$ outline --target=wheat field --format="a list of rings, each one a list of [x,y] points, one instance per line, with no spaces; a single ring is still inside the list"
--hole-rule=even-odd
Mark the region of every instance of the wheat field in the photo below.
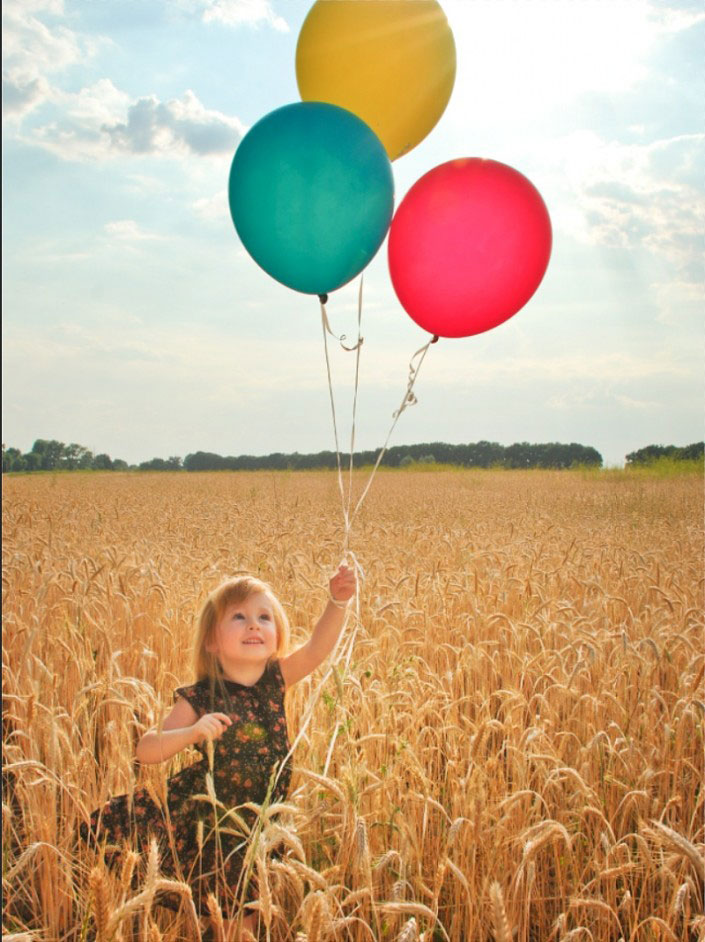
[[[403,471],[379,473],[355,526],[351,546],[366,576],[344,638],[355,642],[318,690],[325,668],[292,689],[288,705],[293,736],[308,718],[294,757],[295,773],[287,805],[267,817],[251,848],[258,883],[261,938],[301,942],[442,939],[452,942],[640,942],[704,940],[703,703],[703,481],[698,473],[667,477],[626,472]],[[327,577],[341,559],[341,505],[333,473],[210,473],[12,475],[4,483],[3,938],[19,940],[199,940],[200,934],[185,884],[179,914],[158,906],[159,860],[125,856],[122,874],[111,871],[74,837],[79,823],[107,797],[150,782],[157,796],[187,754],[164,766],[141,767],[133,760],[136,741],[171,705],[173,688],[190,680],[194,615],[206,593],[235,571],[248,570],[268,580],[287,608],[295,642],[303,641],[325,602]]]

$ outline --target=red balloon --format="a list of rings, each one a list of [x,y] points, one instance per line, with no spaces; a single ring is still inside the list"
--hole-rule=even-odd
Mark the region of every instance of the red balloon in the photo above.
[[[429,171],[414,184],[398,207],[390,227],[388,255],[391,280],[400,302],[411,318],[425,330],[443,337],[462,337],[481,333],[499,325],[520,310],[534,294],[546,271],[551,251],[552,237],[550,218],[540,193],[526,177],[508,165],[489,159],[469,158],[452,160]]]

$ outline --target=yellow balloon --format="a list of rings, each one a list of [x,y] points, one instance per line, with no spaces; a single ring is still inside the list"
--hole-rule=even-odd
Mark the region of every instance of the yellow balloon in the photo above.
[[[302,100],[327,102],[343,107],[359,116],[375,131],[392,160],[411,150],[433,129],[448,103],[455,79],[456,60],[454,39],[445,15],[437,0],[316,0],[303,25],[298,40],[296,56],[296,76]]]

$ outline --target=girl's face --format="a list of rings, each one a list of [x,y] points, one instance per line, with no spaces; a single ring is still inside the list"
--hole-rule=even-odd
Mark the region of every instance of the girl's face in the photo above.
[[[220,620],[216,624],[214,641],[207,645],[207,649],[218,657],[223,667],[229,662],[242,662],[255,663],[264,662],[277,652],[277,635],[273,609],[266,593],[255,593],[238,603],[234,603],[227,607]]]

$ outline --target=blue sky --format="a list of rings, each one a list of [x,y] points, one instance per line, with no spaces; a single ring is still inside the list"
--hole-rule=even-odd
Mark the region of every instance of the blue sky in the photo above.
[[[261,116],[298,98],[294,66],[297,36],[311,3],[299,0],[4,0],[3,441],[27,451],[35,438],[56,438],[133,462],[202,450],[227,454],[319,451],[333,446],[318,301],[280,286],[255,266],[237,239],[227,208],[227,172],[239,139]],[[402,414],[392,442],[575,441],[598,448],[608,464],[621,464],[626,453],[649,443],[684,444],[703,438],[705,134],[703,130],[705,13],[698,0],[444,0],[459,55],[457,78],[448,108],[431,135],[393,165],[397,203],[422,173],[452,158],[478,156],[504,161],[529,176],[547,202],[554,229],[553,256],[541,287],[524,309],[500,327],[476,337],[441,341],[430,349],[417,383],[418,405]],[[385,245],[365,272],[357,448],[381,445],[405,387],[409,358],[428,339],[399,306],[388,278]],[[349,434],[354,356],[336,348],[331,351],[342,440]],[[358,280],[331,295],[328,315],[336,332],[354,335]]]

